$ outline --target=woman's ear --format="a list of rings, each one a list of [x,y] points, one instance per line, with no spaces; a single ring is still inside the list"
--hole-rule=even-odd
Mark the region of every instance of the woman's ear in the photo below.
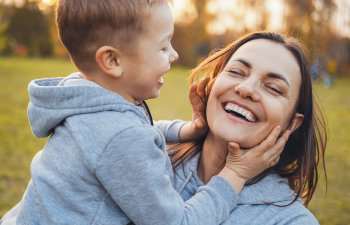
[[[304,115],[299,113],[295,113],[294,117],[292,121],[292,122],[288,128],[292,133],[297,129],[299,128],[303,121],[304,117]]]
[[[99,67],[104,73],[117,78],[121,77],[123,73],[122,67],[120,61],[121,54],[119,50],[113,47],[109,46],[102,46],[97,50],[95,55],[96,63],[97,63]]]

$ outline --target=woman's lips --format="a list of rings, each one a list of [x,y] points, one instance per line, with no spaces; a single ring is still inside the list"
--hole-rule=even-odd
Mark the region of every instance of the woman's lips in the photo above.
[[[257,118],[254,113],[246,108],[244,108],[237,104],[231,102],[227,102],[222,104],[223,108],[231,120],[232,119],[233,119],[238,122],[244,122],[253,123],[257,122]]]

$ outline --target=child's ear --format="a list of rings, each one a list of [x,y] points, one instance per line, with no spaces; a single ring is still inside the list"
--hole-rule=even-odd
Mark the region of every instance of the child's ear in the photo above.
[[[304,117],[304,115],[299,113],[295,113],[294,118],[293,117],[292,122],[288,128],[292,133],[297,129],[299,128],[303,121]]]
[[[109,46],[104,46],[99,48],[96,52],[95,58],[98,65],[101,70],[105,73],[114,77],[118,78],[122,76],[123,72],[122,67],[120,63],[120,55],[121,57],[120,50],[119,52],[116,48]]]

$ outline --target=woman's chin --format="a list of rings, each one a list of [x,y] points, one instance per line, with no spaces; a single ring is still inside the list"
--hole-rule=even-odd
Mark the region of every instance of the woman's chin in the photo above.
[[[260,142],[256,142],[255,139],[253,143],[252,140],[241,140],[233,139],[235,140],[230,140],[227,142],[234,142],[238,144],[242,150],[246,149],[250,149],[260,144],[258,143]]]
[[[213,131],[211,130],[210,129],[208,135],[215,138],[212,139],[223,143],[228,142],[233,142],[237,143],[240,147],[242,149],[249,149],[254,147],[260,144],[261,140],[261,137],[257,138],[257,135],[252,135],[246,136],[248,135],[241,135],[246,133],[245,131],[240,133],[242,134],[240,135],[234,135],[233,137],[232,133],[239,134],[239,132],[230,130],[231,131],[228,131],[224,129],[217,129]]]

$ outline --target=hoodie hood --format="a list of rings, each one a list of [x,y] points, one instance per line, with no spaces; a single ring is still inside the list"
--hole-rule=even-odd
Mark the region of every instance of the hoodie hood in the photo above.
[[[262,180],[255,184],[249,186],[245,186],[242,190],[239,195],[238,204],[241,205],[245,204],[256,205],[264,205],[268,203],[273,203],[279,205],[285,205],[289,203],[295,199],[295,194],[293,190],[291,190],[288,184],[288,180],[279,176],[279,175],[271,173]],[[199,187],[205,185],[199,178],[197,172],[197,167],[200,156],[200,154],[197,154],[190,160],[182,166],[178,168],[175,172],[175,177],[176,183],[180,183],[178,189],[180,193],[184,192],[194,195]]]
[[[30,102],[28,106],[28,116],[32,131],[36,137],[41,138],[49,136],[55,127],[62,122],[68,117],[80,114],[91,113],[95,113],[103,111],[116,111],[120,112],[131,111],[135,113],[147,123],[149,123],[148,119],[142,108],[135,105],[127,101],[119,95],[100,86],[96,83],[86,80],[84,80],[82,74],[78,72],[71,75],[65,78],[56,78],[40,79],[31,81],[28,87]]]

